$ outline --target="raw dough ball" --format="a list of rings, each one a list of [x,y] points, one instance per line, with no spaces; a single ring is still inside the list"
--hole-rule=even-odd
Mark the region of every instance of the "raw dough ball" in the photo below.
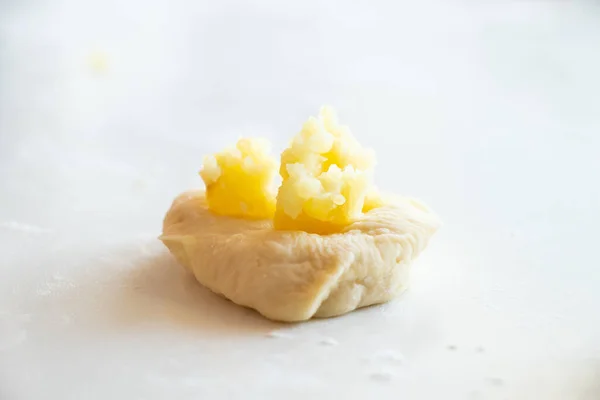
[[[414,199],[398,198],[368,212],[359,220],[344,228],[341,233],[329,235],[312,234],[301,231],[278,231],[273,229],[272,220],[248,220],[216,215],[208,211],[203,191],[192,191],[181,194],[175,201],[165,217],[161,239],[181,264],[191,271],[202,285],[240,305],[253,308],[269,319],[284,321],[301,321],[316,317],[329,317],[343,314],[362,307],[389,301],[407,288],[410,263],[426,246],[429,239],[440,226],[438,218],[425,206]]]

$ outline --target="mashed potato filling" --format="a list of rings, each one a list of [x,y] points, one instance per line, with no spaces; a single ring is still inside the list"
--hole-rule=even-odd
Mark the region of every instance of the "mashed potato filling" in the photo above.
[[[300,230],[313,233],[324,234],[335,233],[359,218],[363,212],[378,206],[380,202],[372,181],[375,158],[373,151],[361,146],[346,126],[340,125],[334,111],[329,107],[322,107],[318,118],[310,117],[301,130],[293,139],[290,146],[281,155],[280,175],[283,179],[277,198],[274,228],[281,230]]]
[[[228,216],[255,219],[269,219],[273,218],[276,203],[275,198],[276,189],[273,182],[277,172],[277,161],[269,155],[270,147],[269,142],[263,139],[243,138],[237,142],[236,147],[204,158],[204,162],[200,174],[206,186],[206,198],[210,211],[216,214]]]
[[[273,219],[274,228],[280,230],[297,230],[320,234],[338,233],[346,226],[359,219],[363,213],[383,205],[372,181],[375,158],[373,151],[361,146],[346,126],[340,125],[334,111],[329,107],[323,107],[320,111],[318,118],[310,117],[282,154],[279,171],[283,181],[276,196],[273,182],[277,169],[277,163],[269,154],[269,143],[264,139],[240,139],[235,147],[205,158],[200,174],[206,185],[206,197],[209,210],[216,214],[249,219]]]

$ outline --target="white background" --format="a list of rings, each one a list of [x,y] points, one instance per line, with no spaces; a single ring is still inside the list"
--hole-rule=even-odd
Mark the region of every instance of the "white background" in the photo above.
[[[9,400],[50,399],[296,399],[345,397],[391,399],[520,399],[595,400],[600,398],[600,257],[598,251],[600,213],[600,3],[593,1],[275,1],[149,1],[0,0],[0,398]],[[361,142],[376,149],[379,160],[377,179],[383,190],[420,197],[439,213],[446,224],[415,265],[411,290],[397,301],[338,318],[295,325],[276,324],[206,292],[178,267],[157,240],[163,216],[175,194],[202,185],[197,173],[203,156],[233,142],[242,134],[271,138],[277,150],[324,104],[333,104]]]

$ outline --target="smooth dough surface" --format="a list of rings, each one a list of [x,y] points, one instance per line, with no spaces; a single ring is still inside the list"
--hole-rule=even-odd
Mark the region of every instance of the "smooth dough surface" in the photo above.
[[[191,271],[202,285],[240,305],[253,308],[269,319],[284,321],[301,321],[316,317],[328,317],[340,315],[362,307],[389,301],[407,287],[410,264],[426,246],[428,241],[440,225],[438,218],[424,205],[411,198],[396,198],[387,205],[370,211],[360,220],[346,227],[341,233],[323,236],[300,231],[275,231],[270,220],[247,220],[216,215],[208,211],[203,191],[191,191],[182,194],[175,199],[164,220],[161,239],[181,264]]]

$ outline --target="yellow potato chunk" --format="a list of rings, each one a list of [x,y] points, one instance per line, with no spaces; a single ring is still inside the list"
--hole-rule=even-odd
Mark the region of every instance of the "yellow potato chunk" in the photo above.
[[[209,210],[216,214],[235,217],[254,219],[268,219],[273,218],[276,203],[275,198],[276,190],[273,186],[273,180],[277,172],[277,161],[269,155],[270,146],[267,140],[252,138],[242,138],[237,143],[235,147],[213,155],[205,157],[202,168],[199,173],[206,186],[206,194]]]
[[[351,133],[347,127],[340,125],[334,112],[330,107],[322,107],[318,118],[311,117],[304,125],[301,131],[294,137],[290,146],[282,153],[280,171],[283,181],[278,193],[274,225],[278,230],[301,230],[313,233],[326,234],[338,232],[345,226],[356,220],[365,212],[380,205],[379,197],[372,183],[372,176],[375,159],[373,151],[362,147]]]

